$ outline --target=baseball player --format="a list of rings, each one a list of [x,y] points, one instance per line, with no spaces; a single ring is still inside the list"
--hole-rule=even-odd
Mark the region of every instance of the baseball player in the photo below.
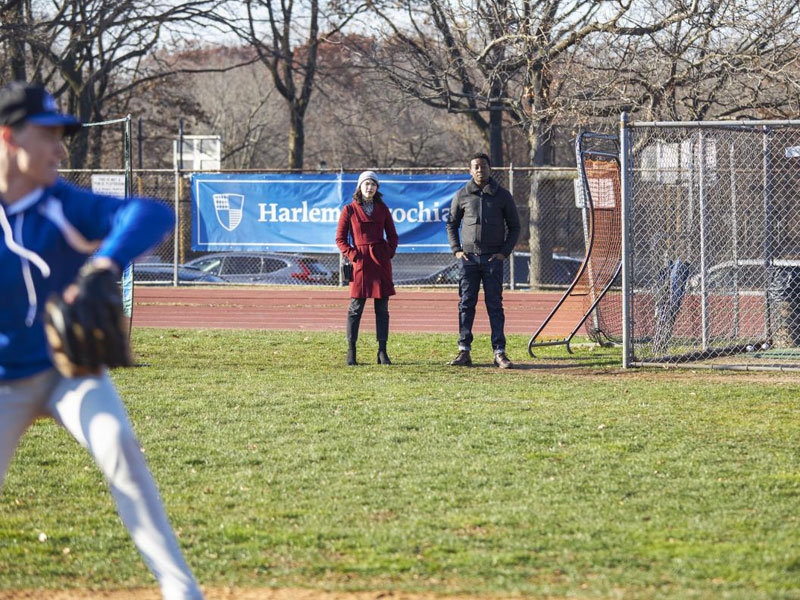
[[[65,155],[63,137],[79,130],[82,124],[72,116],[59,113],[53,97],[42,88],[16,81],[0,90],[0,320],[0,487],[20,437],[37,417],[51,416],[91,453],[110,486],[120,516],[167,600],[201,599],[203,595],[183,557],[123,405],[105,367],[130,365],[117,282],[121,268],[159,241],[174,223],[171,211],[156,202],[140,199],[121,200],[74,187],[59,179],[57,170]]]

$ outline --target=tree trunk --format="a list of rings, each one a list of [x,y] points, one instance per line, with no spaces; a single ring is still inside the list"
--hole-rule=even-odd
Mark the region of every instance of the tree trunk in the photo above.
[[[548,283],[553,270],[552,254],[554,245],[552,235],[555,229],[551,222],[553,215],[544,204],[547,188],[553,184],[549,181],[541,178],[538,172],[534,172],[531,182],[529,201],[530,215],[529,219],[530,237],[529,243],[530,251],[530,282],[532,287],[539,287]],[[546,120],[539,120],[531,123],[528,129],[529,161],[532,166],[537,167],[544,166],[551,161],[552,136],[549,130],[551,126]]]
[[[503,133],[502,129],[503,113],[499,106],[492,105],[493,110],[490,111],[489,120],[489,151],[491,165],[497,167],[503,166],[504,159],[503,152]]]
[[[290,103],[290,123],[288,145],[288,151],[289,169],[296,170],[302,170],[304,158],[304,111],[300,110],[294,103]]]
[[[90,150],[88,156],[88,160],[89,168],[94,169],[102,168],[103,138],[102,133],[105,126],[97,126],[90,129],[89,136],[90,134],[89,144]],[[121,165],[124,169],[124,161],[122,148],[120,148]],[[109,168],[118,168],[120,165],[110,163]]]
[[[68,162],[68,167],[74,169],[84,168],[86,164],[89,153],[89,132],[92,128],[84,128],[70,138]],[[84,84],[80,94],[76,99],[75,105],[77,109],[77,117],[83,122],[90,122],[92,113],[92,108],[93,90]]]
[[[7,37],[7,72],[10,80],[15,81],[27,81],[25,54],[25,45],[23,31],[25,26],[23,9],[24,3],[21,1],[10,4],[6,10],[0,13],[0,22],[6,23],[5,27],[13,33]]]

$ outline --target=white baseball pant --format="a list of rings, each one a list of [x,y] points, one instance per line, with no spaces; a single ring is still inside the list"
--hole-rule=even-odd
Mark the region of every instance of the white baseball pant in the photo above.
[[[67,379],[52,369],[25,379],[0,382],[0,488],[4,480],[13,454],[23,433],[39,417],[50,416],[69,431],[80,444],[88,449],[108,482],[120,516],[146,563],[158,581],[165,600],[199,600],[203,596],[188,566],[183,558],[154,481],[148,469],[124,407],[108,375]]]

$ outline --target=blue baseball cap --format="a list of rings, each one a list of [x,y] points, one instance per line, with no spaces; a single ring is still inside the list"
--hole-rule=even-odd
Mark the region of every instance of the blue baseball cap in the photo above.
[[[0,89],[0,125],[12,126],[24,123],[29,123],[46,126],[63,126],[66,135],[70,135],[79,131],[83,124],[75,116],[59,113],[55,98],[42,87],[18,81],[11,83]]]

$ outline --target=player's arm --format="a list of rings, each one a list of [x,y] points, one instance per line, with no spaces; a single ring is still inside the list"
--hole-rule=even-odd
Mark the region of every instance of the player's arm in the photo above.
[[[341,253],[345,256],[352,262],[356,260],[358,252],[357,249],[349,245],[348,235],[350,231],[350,210],[348,206],[345,206],[340,214],[335,241]]]
[[[456,193],[452,200],[449,215],[446,224],[446,228],[449,244],[454,255],[459,259],[463,257],[463,251],[460,243],[459,230],[464,213],[464,209],[460,201],[460,194]]]
[[[394,258],[399,242],[399,238],[391,213],[387,208],[387,217],[384,223],[384,227],[387,242],[390,248],[390,257]]]
[[[174,223],[171,209],[155,201],[136,198],[125,201],[66,186],[57,186],[46,201],[45,212],[59,227],[70,245],[87,254],[96,247],[96,252],[62,294],[54,292],[45,304],[45,330],[51,350],[53,363],[62,374],[68,377],[98,375],[104,367],[130,366],[132,362],[118,281],[121,270],[134,258],[160,241]]]
[[[123,268],[135,258],[151,248],[163,239],[165,235],[174,225],[175,220],[172,209],[159,202],[145,199],[134,198],[124,202],[114,213],[110,230],[95,255],[95,260],[105,258],[115,263],[118,267]]]
[[[123,199],[100,195],[61,183],[54,189],[55,200],[63,204],[64,219],[70,227],[74,227],[86,240],[95,244],[94,258],[108,258],[121,270],[135,258],[157,244],[174,225],[175,219],[171,208],[155,200],[140,198]]]
[[[513,196],[508,192],[503,208],[503,212],[507,230],[505,241],[501,252],[507,257],[511,254],[518,240],[521,230],[520,219]]]

